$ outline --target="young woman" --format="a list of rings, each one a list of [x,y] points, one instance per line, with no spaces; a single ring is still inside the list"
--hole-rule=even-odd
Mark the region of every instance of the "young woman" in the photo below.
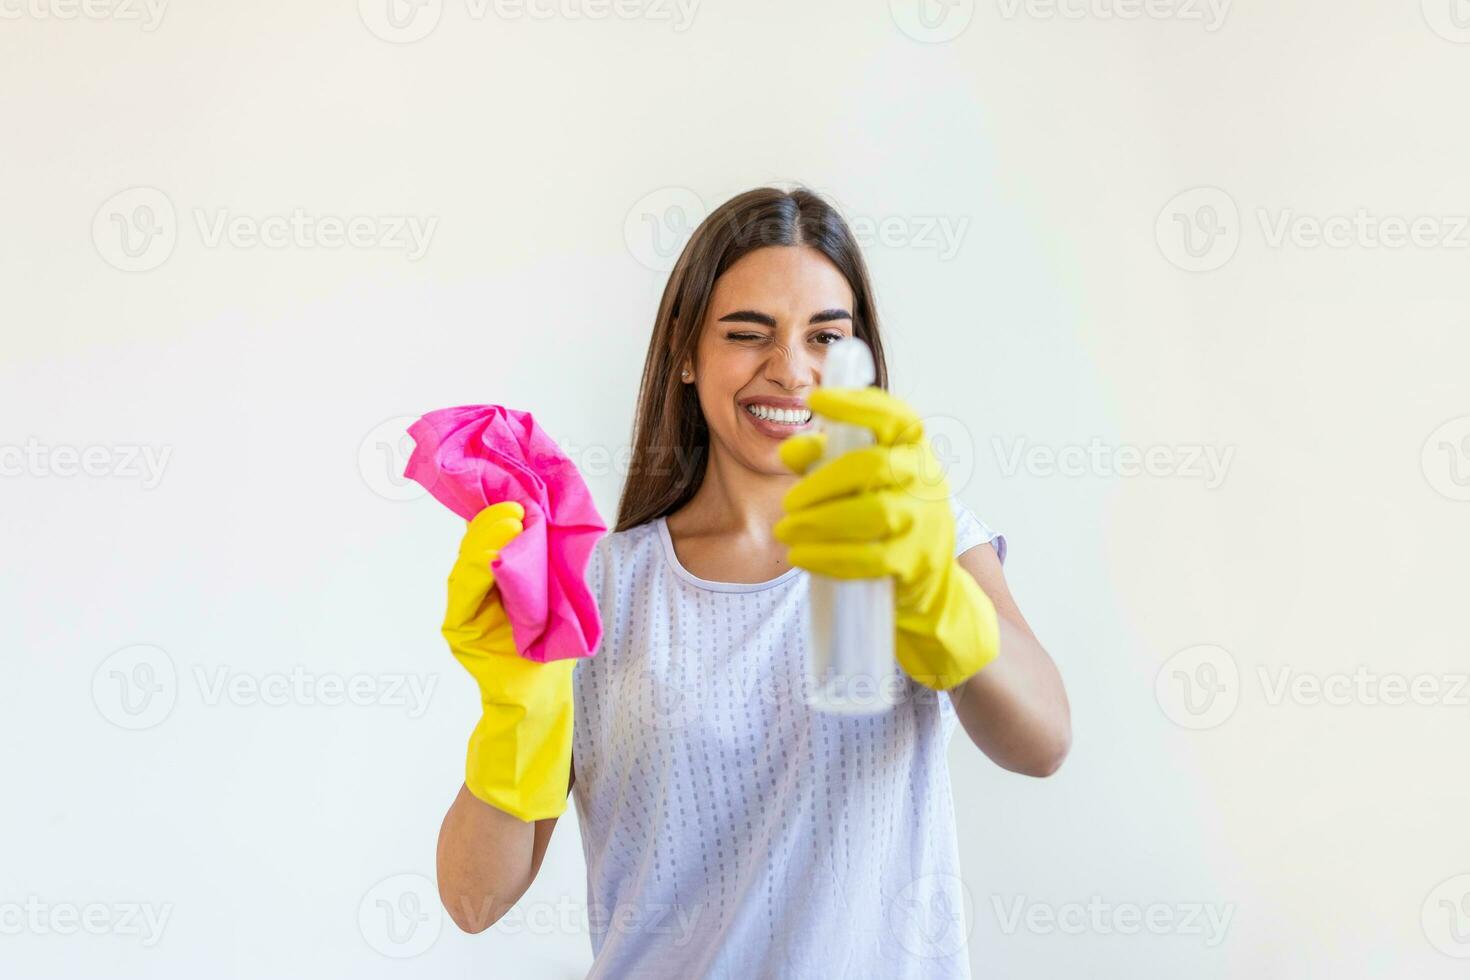
[[[963,902],[946,746],[957,724],[995,764],[1036,777],[1054,773],[1069,749],[1069,710],[1058,672],[1012,600],[1002,572],[1005,543],[949,495],[914,412],[889,393],[872,292],[858,246],[837,212],[809,190],[742,193],[711,214],[689,240],[665,290],[646,359],[634,429],[634,465],[623,492],[615,531],[598,542],[587,573],[605,625],[601,647],[590,661],[534,664],[517,657],[487,564],[521,528],[519,504],[497,503],[470,523],[450,580],[444,636],[480,685],[485,712],[471,740],[465,781],[440,830],[438,870],[441,897],[457,925],[478,933],[509,910],[533,881],[571,786],[583,833],[595,978],[967,978]],[[809,572],[842,577],[893,576],[900,703],[881,714],[854,716],[815,712],[805,701]],[[853,334],[871,346],[879,373],[876,389],[818,389],[827,346]],[[872,428],[877,444],[817,467],[823,439],[811,426],[811,413]],[[964,814],[964,832],[984,835],[984,814]]]

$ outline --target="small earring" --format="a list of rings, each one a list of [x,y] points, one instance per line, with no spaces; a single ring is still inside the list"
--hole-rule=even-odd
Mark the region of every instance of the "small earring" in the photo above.
[[[682,378],[687,381],[690,377],[690,371],[686,370],[682,372]]]

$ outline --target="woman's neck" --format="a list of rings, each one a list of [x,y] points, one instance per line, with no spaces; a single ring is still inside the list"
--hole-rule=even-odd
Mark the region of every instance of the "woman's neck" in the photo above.
[[[796,474],[770,474],[751,470],[726,454],[712,448],[701,485],[691,499],[677,513],[677,526],[682,530],[703,534],[730,535],[760,541],[771,538],[771,528],[783,516],[782,497],[797,480]]]

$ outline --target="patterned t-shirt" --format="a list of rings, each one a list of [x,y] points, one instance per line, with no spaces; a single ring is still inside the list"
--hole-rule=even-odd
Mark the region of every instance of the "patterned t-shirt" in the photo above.
[[[574,793],[587,865],[594,978],[653,980],[840,980],[969,978],[962,890],[946,747],[958,721],[948,697],[903,679],[905,694],[894,709],[873,717],[818,713],[805,704],[809,572],[794,567],[768,582],[741,584],[701,580],[679,564],[663,518],[601,539],[587,571],[605,628],[596,656],[577,665],[575,677]],[[957,523],[957,554],[989,541],[1004,560],[1005,541],[951,497]]]

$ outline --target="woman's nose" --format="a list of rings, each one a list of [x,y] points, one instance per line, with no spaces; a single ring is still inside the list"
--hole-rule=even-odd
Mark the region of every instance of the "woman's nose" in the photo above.
[[[777,348],[767,362],[765,370],[766,379],[788,390],[792,390],[815,385],[818,379],[819,359],[799,350],[794,351],[782,345]]]

